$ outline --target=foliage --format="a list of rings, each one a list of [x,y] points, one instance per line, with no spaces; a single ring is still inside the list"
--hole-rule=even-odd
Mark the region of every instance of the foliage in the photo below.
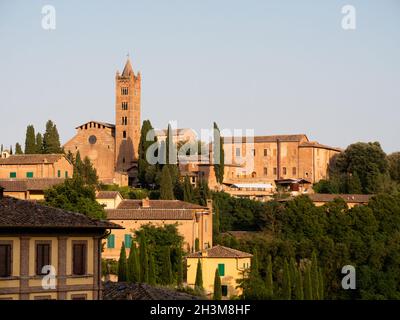
[[[218,269],[216,269],[214,279],[214,286],[213,299],[216,300],[221,300],[222,298],[222,291],[221,280]]]
[[[127,280],[134,283],[139,282],[140,278],[140,270],[138,253],[135,242],[132,242],[127,262]]]
[[[213,145],[214,165],[214,170],[216,178],[217,183],[223,183],[224,173],[224,154],[223,143],[223,139],[221,136],[220,131],[216,123],[214,121],[214,141]]]
[[[120,249],[120,254],[118,262],[118,282],[123,282],[127,281],[127,273],[128,267],[127,263],[125,246],[124,242],[122,242],[121,251]]]
[[[33,125],[28,125],[26,130],[25,147],[25,154],[35,154],[36,152],[36,151],[35,130]]]
[[[150,131],[154,130],[151,124],[150,120],[144,120],[142,125],[139,145],[138,152],[138,178],[140,183],[142,187],[151,187],[155,185],[159,169],[159,165],[154,165],[149,163],[146,156],[148,149],[152,144],[157,142],[157,138],[155,135],[153,140],[148,141],[147,139]]]
[[[160,199],[167,200],[173,200],[174,198],[173,186],[169,168],[168,167],[167,165],[164,165],[161,173],[160,190]]]
[[[62,153],[63,151],[61,147],[61,145],[58,131],[56,125],[50,120],[48,120],[46,124],[46,130],[43,137],[43,153],[48,154],[58,153]]]
[[[195,284],[195,289],[200,290],[204,289],[203,288],[203,280],[202,269],[202,265],[199,258],[197,265],[196,271]]]
[[[23,153],[21,145],[17,142],[15,146],[15,154],[23,154]]]

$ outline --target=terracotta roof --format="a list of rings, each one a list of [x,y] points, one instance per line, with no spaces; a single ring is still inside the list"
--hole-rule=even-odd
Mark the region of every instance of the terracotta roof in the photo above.
[[[308,141],[307,135],[303,134],[295,134],[293,135],[282,135],[260,136],[254,136],[254,142],[256,143],[269,142],[276,142],[278,139],[282,142],[295,142]],[[241,138],[242,138],[242,143],[249,142],[252,137],[227,137],[223,137],[226,142],[224,143],[233,143],[237,141],[236,138],[239,142]]]
[[[189,128],[180,128],[176,129],[172,129],[172,135],[174,136],[179,135],[183,135],[187,132],[194,132],[193,129]],[[162,136],[167,135],[167,129],[158,129],[160,130],[155,130],[155,135],[158,136]]]
[[[21,192],[32,191],[41,191],[50,188],[55,185],[60,184],[64,182],[64,178],[33,178],[31,179],[0,179],[0,184],[4,189],[5,192],[16,192],[23,191]]]
[[[159,209],[143,208],[141,209],[106,209],[107,217],[108,220],[192,220],[194,217],[194,210],[190,209]]]
[[[139,283],[113,282],[106,282],[104,285],[103,300],[201,300],[201,297],[196,296],[170,289],[159,287],[152,286],[147,284]]]
[[[115,128],[115,125],[110,123],[95,121],[91,120],[93,121],[89,121],[80,125],[75,128],[76,129],[80,128],[81,127],[91,123],[100,124],[102,126],[104,126],[110,128]]]
[[[368,203],[368,201],[375,195],[357,194],[320,194],[316,193],[314,194],[310,194],[308,195],[313,202],[328,202],[332,201],[337,198],[341,198],[342,199],[346,202],[363,203]]]
[[[99,191],[96,196],[97,199],[113,199],[117,197],[119,195],[122,199],[122,197],[118,191]]]
[[[189,258],[198,258],[202,257],[219,258],[244,258],[251,257],[254,255],[234,249],[218,245],[211,248],[205,250],[192,253],[186,256]],[[206,252],[206,254],[203,253]]]
[[[50,163],[54,163],[58,161],[63,157],[64,157],[64,154],[23,154],[19,155],[11,155],[7,158],[4,158],[0,159],[0,165],[27,164],[35,164]]]
[[[148,200],[149,206],[144,208],[142,206],[143,200],[123,200],[116,209],[142,209],[146,210],[153,209],[208,209],[206,207],[191,203],[178,200]]]
[[[311,147],[325,149],[336,151],[340,152],[344,150],[343,149],[335,147],[333,147],[321,144],[315,141],[311,141],[313,142],[303,142],[298,146],[301,147]]]
[[[89,228],[118,229],[122,229],[123,227],[105,220],[99,220],[88,217],[84,214],[72,212],[56,208],[45,206],[34,202],[7,197],[3,197],[0,201],[0,228],[55,228],[60,229]]]

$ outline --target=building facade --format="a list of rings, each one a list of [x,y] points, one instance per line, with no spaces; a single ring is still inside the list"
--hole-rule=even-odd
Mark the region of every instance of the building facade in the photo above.
[[[102,299],[101,268],[101,241],[108,234],[108,230],[121,227],[106,221],[101,221],[89,218],[82,214],[69,212],[40,205],[36,203],[3,196],[0,191],[0,299],[15,300],[64,299],[95,299]],[[46,275],[50,271],[50,276]]]
[[[242,279],[247,276],[251,266],[251,261],[252,255],[248,253],[217,245],[211,248],[187,255],[187,284],[194,289],[198,262],[200,261],[202,267],[203,287],[207,295],[211,296],[214,291],[214,281],[216,269],[218,271],[221,279],[222,293],[223,298],[228,298],[241,295],[243,291],[238,286],[237,281]]]
[[[150,224],[158,227],[168,224],[177,224],[177,230],[182,237],[184,242],[183,247],[184,251],[193,252],[197,239],[201,250],[212,246],[212,202],[210,201],[207,207],[197,205],[177,200],[154,200],[145,199],[141,200],[122,200],[115,209],[106,209],[107,217],[109,221],[124,227],[124,230],[113,230],[106,241],[104,239],[104,248],[103,257],[107,259],[119,260],[120,251],[123,241],[128,252],[131,246],[131,241],[135,230],[140,229],[143,225]],[[98,199],[100,203],[104,199]]]
[[[0,187],[4,187],[4,195],[24,200],[44,200],[44,196],[45,190],[62,183],[66,180],[62,178],[33,178],[31,179],[0,179]]]

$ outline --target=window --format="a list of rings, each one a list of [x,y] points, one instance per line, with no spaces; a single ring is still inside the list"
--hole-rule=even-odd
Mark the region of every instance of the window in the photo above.
[[[268,174],[268,168],[266,167],[264,167],[264,176],[267,176]]]
[[[12,254],[11,256],[12,248],[11,244],[0,244],[0,277],[7,277],[11,276],[12,271],[11,270],[12,263],[11,262]]]
[[[38,243],[36,246],[36,274],[39,275],[48,274],[46,273],[42,273],[42,268],[47,265],[50,265],[50,249],[51,247],[49,243]]]
[[[255,156],[256,154],[256,150],[254,149],[252,149],[252,155]]]
[[[221,287],[222,291],[221,289],[222,293],[222,296],[227,296],[228,294],[228,289],[227,285],[222,285]]]
[[[85,300],[87,299],[87,295],[85,294],[74,294],[72,295],[71,296],[71,300]]]
[[[68,171],[65,171],[65,178],[68,178]]]
[[[128,110],[128,102],[122,102],[122,110]]]
[[[86,244],[82,243],[76,243],[74,244],[73,245],[73,272],[71,272],[75,275],[84,275],[86,272]]]
[[[121,94],[124,95],[128,95],[128,87],[121,87]]]
[[[16,178],[16,172],[10,172],[10,178]]]
[[[295,176],[297,175],[297,171],[296,167],[293,167],[292,170],[292,175]]]
[[[283,167],[283,175],[286,175],[287,173],[287,168],[285,167]]]
[[[268,149],[264,149],[264,157],[267,157],[268,153]]]
[[[121,125],[122,124],[123,125],[127,125],[127,117],[122,117]]]
[[[241,152],[240,148],[236,148],[236,157],[240,157],[241,153]]]
[[[58,170],[57,173],[58,178],[61,178],[61,170]]]
[[[276,175],[277,173],[277,169],[275,166],[273,169],[273,174]]]
[[[131,248],[132,240],[132,238],[130,234],[125,234],[124,239],[125,247],[127,248]]]
[[[218,264],[218,271],[220,276],[224,276],[225,274],[225,264]]]
[[[123,131],[123,138],[126,139],[126,131]]]
[[[33,172],[27,172],[26,175],[27,178],[33,178]]]
[[[115,248],[115,236],[114,234],[110,234],[107,239],[107,248]]]

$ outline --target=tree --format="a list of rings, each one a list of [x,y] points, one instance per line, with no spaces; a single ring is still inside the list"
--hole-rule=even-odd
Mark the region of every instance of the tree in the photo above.
[[[266,294],[269,299],[272,299],[273,295],[273,283],[272,266],[272,262],[271,255],[268,255],[267,265],[266,280]]]
[[[171,126],[172,125],[168,124],[167,133],[165,143],[166,150],[165,148],[166,161],[165,163],[169,165],[177,165],[177,147],[175,143],[173,141],[173,135],[172,131]]]
[[[213,299],[216,300],[221,300],[222,298],[222,292],[221,279],[219,274],[218,267],[215,272],[214,283],[214,288]]]
[[[400,152],[396,152],[391,154],[387,157],[389,165],[389,172],[392,179],[397,182],[400,183]]]
[[[81,178],[74,178],[72,179],[67,179],[62,183],[45,190],[45,201],[46,205],[63,209],[69,211],[82,213],[92,218],[102,219],[106,218],[104,207],[96,201],[95,190],[94,186],[86,186]]]
[[[155,267],[154,256],[150,251],[149,256],[149,270],[148,283],[151,285],[155,285],[156,283],[156,272]]]
[[[23,154],[23,152],[20,144],[17,142],[15,146],[15,154]]]
[[[214,168],[216,179],[219,184],[223,183],[224,173],[224,154],[223,143],[223,139],[220,134],[220,131],[216,123],[214,121],[214,141],[213,145],[214,163]]]
[[[62,150],[58,131],[56,125],[50,120],[48,120],[46,124],[46,129],[45,133],[43,137],[43,153],[48,154],[58,153],[62,153]]]
[[[165,200],[172,200],[174,199],[173,186],[170,174],[170,172],[167,165],[164,165],[161,173],[160,190],[160,199]]]
[[[42,154],[43,152],[43,139],[42,134],[38,132],[36,135],[36,143],[35,141],[36,153],[38,154]]]
[[[313,298],[312,284],[310,267],[308,266],[307,266],[305,271],[304,284],[304,299],[307,300],[312,300]]]
[[[122,244],[120,252],[120,256],[118,262],[118,282],[123,282],[127,281],[127,263],[126,256],[125,245],[123,241]]]
[[[283,279],[283,287],[282,291],[283,295],[283,299],[287,300],[291,300],[291,281],[288,263],[287,260],[287,259],[284,260]]]
[[[312,288],[313,298],[314,300],[318,300],[320,299],[319,295],[320,291],[319,284],[319,279],[320,277],[318,263],[316,253],[314,250],[312,254],[311,271]]]
[[[10,145],[10,150],[9,148],[10,154],[11,156],[13,153],[12,145]]]
[[[162,284],[167,285],[171,284],[173,281],[171,258],[170,248],[168,246],[164,246],[163,251],[162,262],[162,266],[160,272],[160,280]]]
[[[139,237],[140,241],[139,247],[140,253],[140,282],[144,283],[148,283],[149,279],[149,267],[148,256],[146,239],[144,234],[143,234]]]
[[[323,273],[321,267],[319,270],[319,298],[320,300],[324,300],[324,288]]]
[[[195,241],[195,252],[196,252],[200,251],[200,247],[199,238],[196,238]]]
[[[25,147],[25,154],[35,154],[36,152],[35,132],[34,126],[32,125],[28,125],[26,130]]]
[[[188,176],[186,175],[184,179],[183,196],[183,200],[186,202],[193,202],[193,189],[192,184],[191,184]]]
[[[300,270],[297,270],[296,275],[296,281],[295,292],[295,296],[296,300],[304,300],[304,294],[303,283],[303,279],[302,274]]]
[[[127,280],[134,283],[139,282],[140,278],[140,273],[138,257],[137,250],[135,243],[132,243],[129,254],[127,263],[128,267],[127,272]]]
[[[153,140],[148,141],[147,138],[151,134],[148,132],[154,131],[152,126],[150,120],[144,120],[142,125],[140,138],[138,150],[138,179],[142,186],[149,186],[155,183],[155,179],[158,171],[158,166],[149,164],[147,157],[147,153],[148,149],[153,143],[157,142],[157,138],[155,135]]]
[[[196,273],[195,284],[195,289],[199,290],[203,290],[203,283],[202,270],[202,266],[199,258],[197,265]]]
[[[177,264],[177,287],[180,288],[182,287],[183,283],[183,266],[182,251],[180,250],[178,251]]]

